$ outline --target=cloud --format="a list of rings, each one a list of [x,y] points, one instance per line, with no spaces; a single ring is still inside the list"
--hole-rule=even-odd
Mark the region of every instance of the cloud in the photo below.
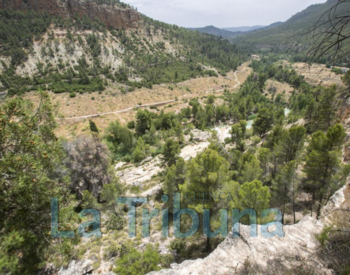
[[[220,27],[250,26],[255,25],[267,25],[279,21],[285,21],[298,12],[299,12],[311,5],[317,3],[323,3],[327,0],[245,0],[241,1],[235,0],[218,0],[214,1],[202,0],[194,0],[190,1],[180,0],[126,0],[127,3],[137,8],[141,12],[150,17],[167,23],[174,24],[186,27],[201,27],[209,25]]]

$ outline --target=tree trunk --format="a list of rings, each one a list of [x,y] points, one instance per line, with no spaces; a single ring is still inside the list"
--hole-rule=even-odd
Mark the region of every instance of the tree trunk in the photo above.
[[[296,222],[295,207],[295,185],[294,174],[293,172],[292,185],[293,189],[292,196],[292,200],[293,216],[293,224],[297,223]]]
[[[316,219],[319,219],[321,211],[323,199],[323,195],[320,195],[319,205],[318,206]]]
[[[206,242],[206,252],[209,252],[210,250],[210,239],[211,238],[207,237]]]

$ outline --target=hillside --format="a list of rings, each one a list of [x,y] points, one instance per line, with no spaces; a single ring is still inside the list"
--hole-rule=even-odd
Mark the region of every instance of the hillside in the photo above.
[[[255,26],[249,26],[235,27],[231,27],[223,28],[221,29],[226,30],[232,32],[247,32],[259,29],[266,27],[266,26],[261,25],[257,25]]]
[[[70,92],[73,98],[75,93],[102,91],[113,84],[119,83],[120,89],[124,92],[143,87],[151,88],[153,84],[175,83],[199,76],[225,74],[240,65],[245,57],[239,53],[236,47],[224,39],[194,32],[153,20],[139,13],[129,6],[118,1],[62,1],[52,0],[48,2],[27,1],[25,5],[18,1],[1,2],[0,8],[0,68],[1,92],[6,91],[11,95],[40,89],[52,91],[56,93]]]
[[[325,3],[312,5],[293,16],[287,21],[272,28],[257,30],[232,39],[233,43],[237,44],[243,50],[252,51],[292,53],[294,55],[300,55],[295,57],[297,61],[307,61],[307,51],[317,42],[314,40],[310,31],[318,21],[320,19],[319,23],[325,23],[328,17],[325,15],[330,8],[334,6],[337,2],[336,0],[330,0]],[[349,9],[350,4],[347,0],[339,6],[335,14],[340,14]],[[319,62],[324,63],[329,62],[329,56],[323,56]],[[326,24],[319,31],[325,30],[323,29],[330,25]],[[346,55],[342,60],[346,61]]]
[[[230,38],[235,37],[243,33],[241,31],[237,31],[233,32],[229,30],[225,29],[221,29],[213,26],[205,26],[207,27],[199,28],[188,28],[193,31],[199,31],[197,32],[208,34],[225,38]]]
[[[239,37],[247,33],[250,33],[257,30],[266,30],[274,28],[283,23],[281,22],[277,22],[267,26],[261,26],[243,27],[223,28],[218,28],[214,26],[208,26],[201,28],[189,28],[189,30],[201,32],[200,33],[208,34],[216,36],[225,38],[226,39],[231,39],[237,37]]]
[[[244,46],[244,37],[265,33],[271,34],[271,42],[262,36],[260,44],[249,41],[242,50],[226,38],[190,30],[151,19],[134,8],[116,0],[1,0],[0,5],[0,217],[0,274],[12,275],[129,275],[160,274],[198,275],[249,274],[349,274],[350,266],[350,72],[341,67],[293,62],[293,58],[301,59],[311,41],[291,42],[282,26],[291,26],[300,31],[321,12],[323,5],[315,5],[284,23],[277,23],[242,35],[239,46]],[[258,48],[273,42],[284,43],[284,47]],[[267,51],[286,52],[290,54],[260,54]],[[290,43],[297,44],[294,52],[288,51]],[[155,3],[146,2],[149,8]]]
[[[140,14],[128,5],[123,3],[118,0],[112,0],[108,1],[106,0],[92,1],[84,0],[80,1],[76,0],[63,0],[65,1],[52,0],[41,1],[29,0],[25,1],[15,0],[13,1],[4,1],[0,2],[0,9],[24,11],[34,11],[40,13],[45,13],[54,16],[60,16],[66,18],[70,18],[79,16],[84,17],[85,16],[93,20],[97,19],[108,27],[119,28],[137,28],[141,22],[141,18]]]

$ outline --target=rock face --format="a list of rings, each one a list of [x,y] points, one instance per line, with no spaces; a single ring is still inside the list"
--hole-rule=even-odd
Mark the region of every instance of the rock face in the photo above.
[[[266,238],[260,235],[260,230],[258,226],[258,237],[249,237],[249,226],[240,225],[241,237],[237,238],[229,236],[207,257],[203,259],[185,261],[180,264],[172,264],[171,269],[148,273],[152,275],[184,275],[190,274],[194,275],[241,274],[293,274],[297,271],[304,274],[333,274],[333,271],[328,269],[317,255],[317,249],[319,244],[315,236],[321,232],[325,224],[333,222],[329,214],[336,209],[343,208],[350,205],[350,180],[346,185],[333,196],[323,210],[321,219],[317,220],[311,217],[306,217],[297,224],[283,227],[285,237],[280,237]],[[268,230],[273,231],[274,227]]]
[[[159,274],[166,275],[180,275],[191,274],[195,275],[224,274],[285,274],[285,272],[291,272],[307,266],[307,270],[317,270],[319,274],[332,274],[330,270],[326,269],[320,261],[316,257],[316,250],[318,243],[314,235],[321,232],[323,227],[323,223],[310,217],[306,217],[296,225],[284,226],[285,238],[275,237],[269,239],[264,237],[259,234],[257,238],[248,237],[249,233],[249,226],[241,226],[241,237],[237,238],[227,237],[207,258],[190,261],[186,261],[180,264],[172,264],[172,269],[149,273],[153,275]]]
[[[60,275],[79,275],[90,274],[93,270],[92,265],[91,267],[92,262],[90,260],[87,260],[78,262],[74,261],[70,262],[67,268],[61,268],[58,273]]]
[[[115,28],[137,28],[141,21],[141,15],[135,10],[128,8],[122,8],[116,5],[98,4],[94,1],[84,0],[4,0],[0,2],[0,9],[12,9],[25,11],[32,10],[39,12],[45,12],[55,16],[70,17],[76,14],[83,17],[85,15],[92,19],[97,18],[108,27],[111,26]]]

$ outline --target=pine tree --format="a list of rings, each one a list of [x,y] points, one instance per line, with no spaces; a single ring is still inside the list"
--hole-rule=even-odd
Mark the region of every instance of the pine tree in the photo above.
[[[258,115],[253,124],[253,128],[254,134],[258,134],[261,138],[262,137],[272,128],[273,122],[273,115],[272,111],[266,108],[262,108],[258,113]]]
[[[210,149],[207,149],[189,162],[191,163],[188,164],[186,181],[184,185],[180,187],[181,193],[185,195],[188,192],[195,192],[203,195],[211,192],[216,193],[224,189],[229,182],[230,179],[229,164],[224,158],[220,156],[218,152]],[[214,216],[218,210],[216,202],[212,200],[204,200],[189,206],[195,209],[198,213],[202,213],[204,209],[211,209]],[[209,250],[210,243],[209,242],[209,238],[207,238],[207,250]]]
[[[38,272],[38,265],[42,263],[42,254],[49,244],[47,240],[50,228],[51,197],[58,197],[69,203],[69,199],[66,193],[67,185],[67,178],[57,176],[56,172],[62,168],[61,163],[64,155],[54,133],[56,125],[53,109],[49,97],[46,93],[40,93],[40,103],[36,109],[31,102],[18,97],[9,100],[0,106],[0,157],[1,161],[0,170],[0,217],[0,226],[1,230],[0,241],[0,274],[33,274]]]
[[[295,200],[297,193],[297,187],[298,189],[296,173],[297,166],[295,161],[291,161],[283,167],[281,168],[276,177],[272,182],[273,182],[272,188],[274,201],[278,204],[282,206],[282,217],[284,223],[284,220],[286,205],[290,203],[292,204],[294,220],[294,224],[296,222],[295,217]]]
[[[308,149],[304,171],[306,174],[306,179],[304,188],[312,194],[313,203],[316,199],[318,202],[317,216],[319,217],[322,205],[327,201],[333,192],[337,189],[344,179],[342,177],[342,169],[340,161],[341,153],[341,145],[344,141],[345,137],[345,129],[340,125],[336,125],[329,128],[327,134],[321,131],[318,131],[314,133],[307,149]]]
[[[179,143],[170,138],[168,138],[163,148],[163,158],[164,160],[167,164],[169,166],[173,165],[175,163],[179,153],[181,152],[179,145]]]

